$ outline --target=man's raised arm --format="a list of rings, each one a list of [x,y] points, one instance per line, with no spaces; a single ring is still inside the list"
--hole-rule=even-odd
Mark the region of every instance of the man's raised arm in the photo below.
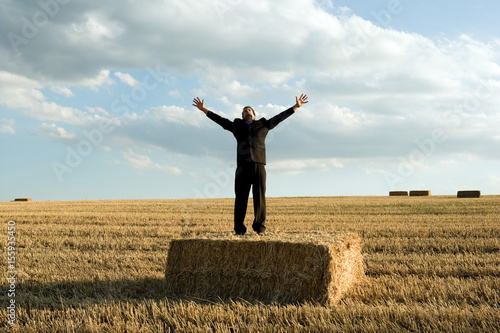
[[[193,101],[193,105],[203,112],[207,115],[207,117],[225,129],[229,131],[233,131],[233,122],[214,113],[208,109],[204,106],[204,99],[202,100],[201,101],[199,97],[196,97]]]
[[[301,94],[300,98],[296,96],[296,104],[288,109],[269,119],[267,123],[267,128],[272,129],[275,127],[281,122],[287,118],[291,115],[299,108],[303,105],[307,103],[308,103],[308,98],[306,94]]]

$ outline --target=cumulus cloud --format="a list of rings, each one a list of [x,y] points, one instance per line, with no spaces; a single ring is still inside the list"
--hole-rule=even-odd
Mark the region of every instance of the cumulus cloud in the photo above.
[[[114,75],[119,78],[121,82],[126,84],[132,87],[140,85],[141,83],[133,78],[130,74],[127,73],[115,72]]]
[[[108,70],[101,67],[121,65],[142,69],[145,64],[161,64],[187,75],[194,74],[205,79],[204,83],[231,97],[253,96],[259,93],[262,84],[284,84],[296,78],[306,79],[305,87],[315,91],[318,97],[325,98],[333,95],[340,101],[349,101],[365,108],[372,106],[373,112],[396,112],[394,104],[418,102],[414,109],[436,98],[442,99],[460,94],[481,74],[499,79],[500,71],[494,59],[499,45],[479,42],[464,34],[459,40],[443,40],[436,42],[419,35],[382,28],[367,20],[348,12],[336,15],[330,13],[313,1],[299,0],[282,3],[258,0],[251,3],[240,1],[221,7],[212,2],[202,3],[187,0],[170,2],[154,1],[147,4],[128,2],[119,6],[93,1],[65,5],[48,29],[54,30],[61,39],[45,40],[41,33],[37,38],[44,39],[48,46],[40,51],[46,56],[34,59],[23,53],[18,62],[11,64],[19,72],[29,71],[29,77],[37,77],[41,72],[46,77],[58,77],[60,68],[72,71],[81,69],[79,81],[95,89],[101,85],[112,84]],[[44,66],[45,58],[69,52],[72,56],[61,63],[58,68]],[[138,84],[130,75],[119,72],[114,74],[127,84]],[[200,14],[211,21],[208,26],[199,20]],[[76,39],[74,35],[90,39],[91,43]],[[28,60],[32,66],[23,66]],[[62,21],[63,14],[69,18]]]
[[[179,168],[167,165],[162,165],[153,161],[149,156],[140,154],[133,151],[129,149],[129,150],[122,152],[122,155],[133,168],[141,170],[155,170],[168,173],[175,174],[180,174],[183,172]]]
[[[88,12],[76,22],[72,24],[72,29],[68,29],[67,33],[70,39],[76,44],[82,43],[83,41],[98,42],[113,39],[122,34],[124,30],[123,26],[118,21],[109,20],[103,13],[95,12]]]
[[[297,174],[306,171],[326,171],[335,168],[344,168],[344,163],[340,160],[336,158],[319,158],[317,159],[291,159],[281,160],[273,163],[268,166],[268,170],[273,170],[287,174]]]
[[[80,109],[75,107],[61,105],[53,101],[49,101],[42,91],[44,84],[40,82],[16,74],[0,71],[0,103],[12,110],[14,110],[29,118],[45,121],[60,122],[68,124],[83,126],[94,126],[105,117],[112,121],[114,125],[119,125],[119,120],[110,116],[106,110],[100,107],[85,107],[86,111]],[[66,87],[59,87],[49,84],[48,88],[63,95],[72,96],[71,90]],[[96,81],[83,82],[92,90],[101,84]]]
[[[71,97],[75,96],[71,89],[65,86],[58,86],[55,85],[50,87],[50,89],[54,92],[62,95],[66,97]]]
[[[105,86],[109,86],[115,83],[115,82],[110,76],[110,70],[106,69],[102,69],[95,77],[85,77],[75,83],[77,85],[89,87],[91,89],[97,91],[100,87]]]
[[[172,105],[168,106],[163,104],[162,106],[154,107],[145,111],[140,121],[162,122],[182,124],[196,127],[200,127],[206,124],[206,116],[199,111],[187,110],[184,108]]]
[[[40,90],[42,86],[39,82],[20,75],[4,71],[0,71],[0,103],[10,108],[25,108],[33,106],[36,103],[44,100],[44,97]]]
[[[43,124],[38,128],[42,135],[48,137],[52,141],[64,143],[71,143],[75,141],[76,135],[72,133],[70,133],[65,129],[56,125],[53,123],[49,124],[45,123],[41,123]]]
[[[301,118],[304,125],[321,131],[330,132],[336,131],[337,132],[352,133],[362,131],[376,122],[379,117],[361,110],[357,111],[352,110],[347,107],[340,107],[337,105],[330,103],[315,103],[315,106],[305,108],[300,111]]]
[[[41,91],[42,84],[34,80],[18,75],[10,73],[4,71],[0,71],[0,103],[12,109],[19,109],[20,112],[32,118],[43,120],[62,121],[77,124],[82,124],[87,117],[83,112],[71,107],[64,107],[52,102],[47,102],[45,97]]]
[[[101,107],[92,107],[86,106],[85,108],[88,112],[92,114],[98,115],[100,114],[105,116],[109,116],[109,112],[103,108]]]

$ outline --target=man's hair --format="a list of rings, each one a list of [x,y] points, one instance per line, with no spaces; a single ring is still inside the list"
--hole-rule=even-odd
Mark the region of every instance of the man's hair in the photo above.
[[[255,118],[256,116],[255,112],[251,106],[245,106],[242,111],[242,119],[243,117],[243,111],[248,108],[251,109],[254,116]]]

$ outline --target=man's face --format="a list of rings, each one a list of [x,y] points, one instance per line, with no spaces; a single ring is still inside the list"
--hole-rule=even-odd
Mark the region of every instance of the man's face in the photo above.
[[[246,122],[250,122],[254,120],[255,119],[255,115],[252,109],[248,107],[247,107],[243,109],[242,117]]]

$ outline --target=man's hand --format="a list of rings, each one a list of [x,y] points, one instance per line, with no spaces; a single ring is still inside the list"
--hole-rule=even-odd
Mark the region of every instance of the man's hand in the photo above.
[[[303,104],[308,103],[307,98],[308,98],[306,94],[301,94],[300,98],[299,99],[296,95],[296,103],[293,108],[295,110],[303,105]]]
[[[193,106],[197,107],[198,109],[202,111],[206,114],[207,114],[209,110],[205,108],[204,103],[204,99],[202,100],[201,101],[199,97],[195,97],[197,98],[193,99]]]

